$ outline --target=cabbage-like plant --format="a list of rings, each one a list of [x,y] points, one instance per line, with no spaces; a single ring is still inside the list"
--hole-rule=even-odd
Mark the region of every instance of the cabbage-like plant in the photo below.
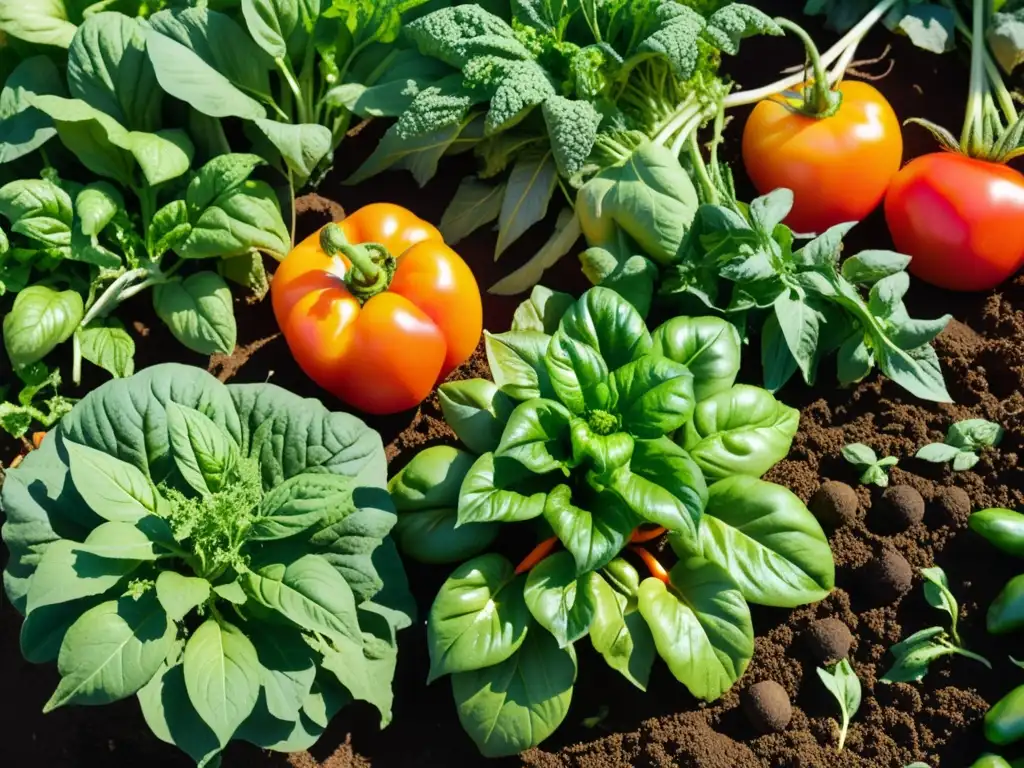
[[[107,383],[85,397],[4,482],[0,503],[6,519],[1,535],[11,553],[3,580],[9,599],[25,617],[21,632],[22,654],[35,664],[56,661],[62,679],[43,711],[71,704],[103,704],[136,695],[153,734],[187,752],[200,765],[216,764],[229,740],[242,739],[271,750],[292,751],[313,745],[338,709],[357,698],[378,708],[382,726],[390,722],[397,630],[410,625],[414,608],[397,551],[388,535],[396,519],[386,487],[386,462],[380,437],[357,419],[269,384],[225,385],[202,370],[174,364],[152,367],[130,378]]]
[[[492,378],[445,383],[439,393],[445,417],[468,450],[437,446],[421,453],[390,481],[399,517],[399,544],[408,556],[429,562],[461,562],[441,587],[426,623],[433,679],[449,674],[460,722],[485,756],[509,755],[540,743],[557,728],[568,712],[577,670],[575,643],[587,637],[609,665],[641,689],[646,689],[657,656],[698,699],[716,700],[741,677],[754,652],[750,603],[790,607],[824,598],[834,586],[834,563],[827,539],[812,514],[791,491],[759,478],[788,453],[800,415],[763,389],[734,383],[740,366],[740,337],[731,323],[715,317],[677,317],[650,332],[638,311],[618,293],[598,286],[577,299],[540,288],[518,309],[511,332],[486,336]],[[519,565],[488,549],[500,528],[537,524],[546,538]],[[679,562],[666,570],[641,543],[667,530]],[[631,559],[639,558],[651,575],[643,579]]]

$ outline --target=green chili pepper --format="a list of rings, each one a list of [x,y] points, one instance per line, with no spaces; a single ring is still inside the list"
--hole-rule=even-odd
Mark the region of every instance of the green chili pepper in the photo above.
[[[1011,764],[1000,756],[989,753],[986,753],[980,757],[972,764],[971,768],[1012,768]]]
[[[1015,556],[1024,558],[1024,514],[1001,508],[991,508],[976,512],[969,517],[968,523],[970,528],[1001,550]]]
[[[990,634],[1005,634],[1019,629],[1024,628],[1024,574],[1011,578],[990,605],[987,616],[987,629]]]
[[[989,742],[1001,746],[1011,744],[1024,737],[1024,686],[1019,686],[1006,695],[987,712],[984,719],[984,727],[985,735]]]

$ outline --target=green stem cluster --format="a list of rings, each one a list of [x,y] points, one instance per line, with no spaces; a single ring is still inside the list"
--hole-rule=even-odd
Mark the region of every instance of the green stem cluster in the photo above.
[[[350,293],[363,303],[379,293],[387,290],[393,278],[398,262],[383,244],[375,243],[352,244],[347,239],[341,228],[335,224],[329,224],[320,231],[320,246],[327,255],[333,257],[340,254],[346,257],[352,265],[346,272],[343,279]]]

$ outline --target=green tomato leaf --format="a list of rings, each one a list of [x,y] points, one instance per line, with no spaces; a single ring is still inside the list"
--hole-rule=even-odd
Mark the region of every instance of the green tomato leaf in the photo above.
[[[556,730],[568,713],[577,666],[572,645],[560,650],[551,634],[535,627],[515,653],[500,663],[452,675],[452,689],[460,722],[485,757],[511,756],[539,744]]]
[[[734,476],[717,482],[709,488],[707,505],[700,525],[698,541],[689,554],[696,554],[725,568],[732,577],[746,600],[756,604],[790,608],[824,599],[835,585],[835,570],[832,553],[825,535],[816,519],[796,495],[784,487],[746,476]],[[683,549],[691,549],[684,540]]]
[[[176,279],[156,286],[153,296],[154,309],[160,318],[183,345],[200,354],[211,355],[216,353],[227,354],[233,351],[237,338],[237,329],[230,290],[226,282],[215,272],[206,271],[196,273],[183,280]]]
[[[111,373],[116,378],[127,378],[134,373],[135,342],[118,320],[111,318],[101,321],[95,321],[79,331],[79,341],[83,358]]]
[[[629,507],[608,490],[594,496],[587,505],[593,512],[574,505],[572,501],[572,491],[568,485],[558,485],[548,494],[544,508],[544,518],[576,562],[576,573],[581,575],[606,565],[624,548],[638,521]]]
[[[261,667],[255,647],[242,631],[234,625],[211,618],[206,620],[191,636],[184,650],[184,679],[189,699],[199,715],[215,734],[221,746],[226,745],[237,729],[254,709],[259,693],[261,678]]]
[[[172,621],[180,621],[194,609],[202,605],[210,598],[211,586],[207,579],[185,576],[172,571],[162,571],[156,579],[156,596],[167,615]]]
[[[637,607],[651,629],[656,648],[674,676],[696,697],[708,701],[716,700],[735,683],[746,669],[754,651],[753,630],[748,605],[726,570],[700,558],[691,558],[676,565],[670,573],[671,591],[661,580],[649,578],[640,583]]]
[[[5,348],[13,366],[17,368],[29,365],[45,357],[57,346],[71,337],[84,315],[83,299],[76,291],[70,290],[59,292],[42,285],[33,285],[17,293],[13,306],[3,319],[3,332]]]
[[[76,488],[90,508],[97,514],[109,521],[135,523],[149,515],[158,515],[162,500],[148,477],[134,465],[124,462],[105,452],[77,443],[65,438],[63,442],[69,457],[71,478]]]
[[[595,571],[587,572],[577,577],[576,568],[572,555],[567,552],[558,552],[547,557],[530,570],[524,591],[525,601],[534,619],[555,637],[560,648],[564,648],[585,636],[588,632],[595,614],[597,599],[596,584],[600,577]]]
[[[687,367],[692,375],[694,394],[698,402],[732,388],[739,370],[742,344],[735,326],[726,320],[713,317],[694,318],[678,317],[667,322],[657,328],[652,335],[652,354],[661,355]]]
[[[531,619],[523,594],[525,577],[517,578],[510,562],[499,554],[487,554],[473,559],[457,568],[442,586],[431,608],[427,624],[427,637],[431,663],[428,683],[445,674],[485,669],[509,659],[523,643]]]
[[[567,409],[553,400],[534,399],[524,402],[513,411],[507,423],[498,447],[494,454],[495,459],[513,459],[533,473],[541,474],[565,468],[571,452],[571,443],[569,426],[571,415]]]
[[[499,444],[504,427],[516,405],[515,401],[492,382],[485,379],[471,379],[442,384],[438,390],[438,397],[445,420],[465,446],[475,453],[480,454],[495,450]]]
[[[799,412],[783,404],[765,390],[742,384],[699,403],[694,411],[693,419],[685,428],[684,446],[707,477],[713,481],[735,474],[742,474],[759,477],[787,455],[799,425]]]
[[[466,476],[462,486],[458,507],[458,524],[492,522],[517,522],[538,517],[544,512],[546,493],[538,492],[528,495],[512,489],[521,486],[523,482],[532,476],[531,472],[514,460],[497,458],[490,452],[479,457]]]

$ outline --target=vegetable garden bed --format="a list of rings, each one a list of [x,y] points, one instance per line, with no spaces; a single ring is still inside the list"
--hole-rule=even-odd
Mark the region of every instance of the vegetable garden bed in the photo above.
[[[699,766],[703,768],[900,768],[921,760],[933,768],[969,766],[986,748],[980,720],[1022,674],[1007,658],[1020,655],[1017,637],[992,637],[984,631],[987,606],[1020,565],[966,530],[969,512],[989,507],[1017,508],[1024,500],[1024,315],[1024,276],[986,294],[952,294],[915,282],[907,300],[911,315],[930,317],[949,311],[955,319],[935,343],[954,405],[927,404],[876,374],[849,390],[837,390],[829,375],[814,389],[794,379],[778,396],[801,412],[801,422],[791,453],[765,477],[809,501],[824,480],[841,480],[855,486],[860,509],[852,523],[829,533],[836,564],[836,589],[825,600],[797,610],[752,607],[756,641],[754,659],[738,684],[713,704],[698,703],[658,662],[644,694],[580,645],[580,673],[566,723],[540,747],[496,764],[547,766]],[[235,741],[224,754],[228,765],[300,767],[474,765],[484,762],[459,724],[446,680],[425,686],[429,664],[423,620],[450,566],[430,567],[405,561],[421,620],[402,636],[395,685],[394,721],[382,732],[371,706],[346,707],[311,751],[281,756]],[[188,766],[190,759],[151,736],[133,699],[101,708],[68,707],[43,716],[40,709],[59,680],[54,665],[30,665],[19,653],[20,618],[7,601],[0,601],[0,674],[7,702],[0,734],[5,764],[20,766]],[[236,300],[239,345],[233,355],[207,358],[182,350],[144,302],[135,300],[120,313],[137,341],[137,369],[173,360],[203,366],[226,382],[274,382],[300,395],[321,398],[330,409],[346,410],[297,369],[268,305]],[[338,205],[351,212],[367,202],[393,201],[436,223],[472,161],[464,157],[447,159],[440,175],[421,191],[405,173],[389,173],[352,188],[339,183],[370,154],[382,131],[373,124],[346,141],[335,168],[313,195],[299,200],[298,240],[338,214]],[[891,666],[890,647],[915,632],[943,622],[925,599],[919,576],[902,598],[886,591],[894,576],[877,565],[886,552],[898,552],[914,570],[941,565],[960,604],[960,634],[965,646],[991,660],[993,672],[957,655],[938,659],[919,684],[882,684],[878,679]],[[932,56],[879,28],[861,46],[862,55],[874,55],[891,43],[892,69],[878,85],[903,118],[918,114],[945,125],[959,124],[968,71],[959,55]],[[808,630],[812,620],[836,616],[854,632],[850,655],[865,692],[842,752],[836,752],[837,706],[814,672],[821,664]],[[858,470],[840,457],[843,446],[860,442],[901,461],[890,473],[890,484],[915,487],[926,501],[924,519],[895,534],[881,488],[857,484]],[[383,436],[392,475],[425,446],[456,443],[433,394],[416,412],[364,419]],[[970,470],[961,472],[912,458],[921,445],[942,440],[950,423],[980,417],[1002,424],[1007,436]],[[494,264],[494,234],[479,231],[457,247],[486,289],[547,239],[539,226]],[[792,721],[781,733],[759,736],[742,710],[741,692],[762,679],[782,683],[794,705]],[[777,40],[751,39],[726,69],[740,84],[758,84],[776,70]],[[847,237],[847,253],[890,246],[884,218],[878,210]],[[494,332],[507,330],[521,297],[484,296],[484,328]],[[567,258],[544,276],[544,285],[578,295],[588,287],[575,259]],[[482,346],[449,380],[488,375]],[[908,129],[904,156],[909,159],[932,149],[927,132]],[[514,562],[526,554],[530,543],[514,540],[499,545]],[[725,159],[739,157],[736,125],[726,130]],[[796,13],[799,2],[756,3],[770,12]],[[79,395],[99,383],[102,371],[88,369]],[[834,36],[807,20],[816,40],[828,43]],[[0,456],[12,457],[21,446],[0,440]],[[755,195],[737,171],[740,200]],[[757,370],[756,350],[744,363]]]

